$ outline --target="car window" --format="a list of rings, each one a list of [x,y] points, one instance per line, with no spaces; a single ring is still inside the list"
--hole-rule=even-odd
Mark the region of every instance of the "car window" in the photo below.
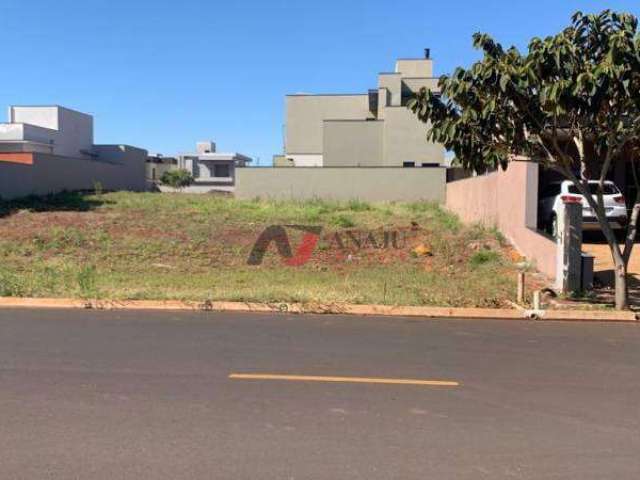
[[[547,198],[556,196],[560,194],[561,189],[561,185],[559,184],[550,184],[552,185],[547,185],[543,190],[541,194],[542,199],[543,198]]]
[[[614,195],[620,193],[618,189],[614,184],[610,183],[605,183],[603,191],[604,195]],[[589,189],[591,194],[595,195],[598,191],[598,185],[594,183],[589,183]],[[575,185],[569,185],[569,193],[574,194],[580,194],[580,192]]]

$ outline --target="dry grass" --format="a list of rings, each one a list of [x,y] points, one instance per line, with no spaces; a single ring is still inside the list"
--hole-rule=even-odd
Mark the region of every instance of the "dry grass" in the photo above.
[[[164,299],[323,303],[368,303],[402,305],[481,306],[501,306],[514,296],[515,269],[509,252],[496,232],[461,225],[457,218],[430,203],[306,202],[241,201],[223,197],[179,194],[115,193],[101,195],[67,194],[0,204],[0,296],[75,296],[106,299]],[[322,225],[322,238],[310,261],[302,267],[286,267],[272,248],[261,266],[249,266],[246,262],[254,241],[266,226],[281,224]],[[337,247],[335,233],[366,236],[372,231],[379,244],[384,231],[399,231],[406,239],[399,249],[379,249],[370,244],[360,250],[348,241],[345,251]],[[427,244],[433,255],[424,257],[413,254],[414,247]],[[290,231],[294,250],[300,235]]]

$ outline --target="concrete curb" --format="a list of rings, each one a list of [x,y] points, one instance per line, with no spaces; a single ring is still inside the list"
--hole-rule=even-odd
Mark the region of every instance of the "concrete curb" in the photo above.
[[[457,308],[371,305],[322,305],[275,303],[271,304],[257,303],[227,302],[144,301],[110,301],[46,298],[32,298],[0,297],[0,307],[9,308],[74,309],[117,310],[207,311],[227,312],[317,314],[337,314],[350,315],[435,318],[478,319],[523,320],[601,322],[640,322],[635,312],[563,310],[545,310],[539,311],[510,309]]]

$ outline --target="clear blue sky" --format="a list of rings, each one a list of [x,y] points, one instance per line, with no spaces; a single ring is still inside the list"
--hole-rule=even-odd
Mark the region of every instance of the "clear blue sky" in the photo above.
[[[437,75],[450,72],[456,66],[469,64],[477,57],[471,46],[471,35],[478,30],[491,33],[504,44],[525,47],[529,38],[554,33],[564,27],[575,9],[592,12],[607,7],[640,15],[639,1],[513,0],[459,0],[441,1],[343,0],[306,1],[274,0],[180,0],[1,0],[0,5],[0,33],[3,43],[0,89],[0,108],[12,104],[59,104],[95,115],[96,143],[125,143],[168,154],[192,150],[196,140],[213,139],[221,150],[238,151],[261,159],[262,164],[269,163],[272,154],[281,152],[284,97],[286,93],[363,92],[375,85],[377,72],[392,70],[396,58],[420,56],[426,46],[431,48]]]

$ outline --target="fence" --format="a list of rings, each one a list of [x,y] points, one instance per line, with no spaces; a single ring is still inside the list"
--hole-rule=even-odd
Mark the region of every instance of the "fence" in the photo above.
[[[444,203],[446,183],[446,168],[345,167],[304,167],[286,168],[252,167],[236,169],[236,182],[235,197],[246,199],[257,198],[306,199],[319,198],[323,199],[342,200],[358,199],[365,201],[418,201],[423,200]]]
[[[556,277],[557,261],[557,244],[551,238],[537,232],[538,170],[538,165],[530,162],[511,162],[507,171],[500,170],[490,174],[451,182],[447,184],[446,195],[446,207],[454,212],[465,222],[475,222],[497,227],[522,254],[535,262],[537,269],[552,278]]]
[[[105,190],[123,190],[142,191],[146,190],[145,171],[146,151],[129,147],[111,146],[96,146],[99,159],[86,159],[56,156],[48,154],[38,153],[4,154],[0,157],[0,198],[9,199],[31,195],[43,195],[63,191],[86,190],[93,189],[96,182],[100,183]]]

